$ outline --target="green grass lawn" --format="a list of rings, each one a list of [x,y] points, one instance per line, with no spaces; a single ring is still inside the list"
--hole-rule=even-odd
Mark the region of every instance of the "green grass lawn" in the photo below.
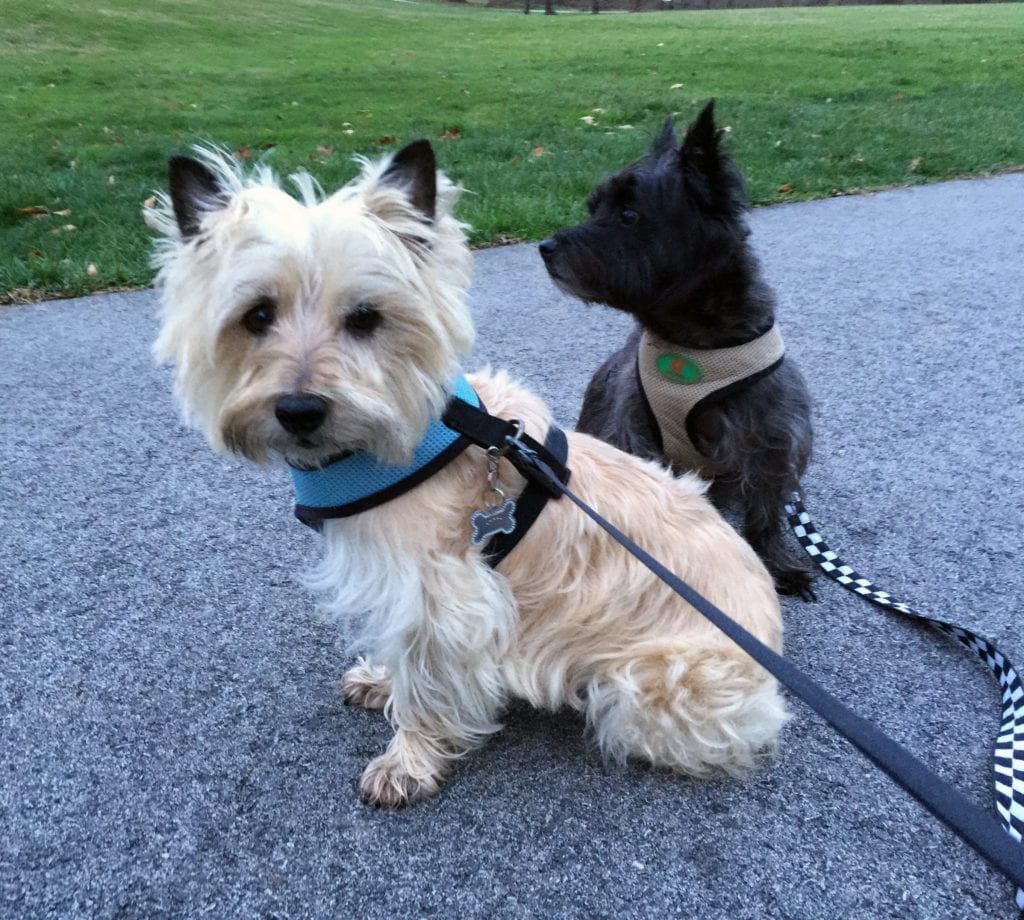
[[[264,157],[281,173],[308,167],[329,189],[355,174],[351,154],[382,152],[418,135],[434,139],[442,167],[467,187],[460,214],[473,224],[476,244],[538,239],[581,216],[585,194],[597,178],[640,154],[669,110],[685,121],[711,96],[758,203],[995,171],[1024,164],[1024,6],[1019,4],[795,9],[543,17],[462,6],[382,0],[128,0],[6,0],[0,26],[0,302],[148,284],[150,237],[140,218],[142,202],[164,181],[166,157],[199,141],[216,140],[252,158]]]

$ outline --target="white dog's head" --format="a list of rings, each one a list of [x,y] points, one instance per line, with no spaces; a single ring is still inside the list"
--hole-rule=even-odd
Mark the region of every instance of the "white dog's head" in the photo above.
[[[148,219],[163,235],[155,260],[163,296],[162,327],[154,349],[159,359],[175,363],[175,388],[188,420],[202,430],[214,448],[232,450],[258,462],[277,458],[310,469],[348,451],[368,451],[386,463],[407,463],[428,424],[442,413],[449,387],[472,343],[473,331],[465,300],[472,264],[462,225],[450,213],[458,191],[437,168],[430,143],[417,141],[379,162],[364,161],[360,176],[327,198],[307,173],[290,177],[300,192],[298,200],[282,191],[271,171],[261,166],[247,173],[230,156],[215,150],[199,150],[199,159],[176,157],[170,161],[170,187]]]

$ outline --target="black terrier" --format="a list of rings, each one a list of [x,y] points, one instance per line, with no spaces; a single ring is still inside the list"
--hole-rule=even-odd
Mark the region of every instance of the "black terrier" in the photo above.
[[[812,450],[811,402],[802,374],[791,360],[783,360],[782,340],[775,326],[775,300],[748,242],[747,203],[744,178],[720,142],[711,102],[702,110],[679,146],[670,115],[648,155],[599,184],[587,201],[590,219],[539,244],[548,273],[560,288],[584,301],[603,303],[633,315],[638,323],[624,345],[608,358],[588,384],[577,428],[628,452],[669,462],[675,471],[695,470],[712,479],[711,496],[720,507],[735,504],[742,510],[744,535],[771,571],[779,591],[812,599],[812,570],[807,558],[789,551],[783,540],[784,503],[799,487]]]

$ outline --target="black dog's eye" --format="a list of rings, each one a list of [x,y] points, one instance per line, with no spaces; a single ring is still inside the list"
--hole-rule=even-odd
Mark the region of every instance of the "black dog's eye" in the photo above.
[[[631,225],[636,223],[639,217],[638,213],[634,210],[629,208],[625,208],[621,211],[620,218],[623,225]]]
[[[245,313],[242,319],[242,325],[252,334],[256,336],[264,336],[276,318],[277,305],[273,299],[268,297],[262,297]]]
[[[365,337],[371,335],[380,324],[382,319],[380,312],[373,304],[361,303],[345,317],[345,327],[347,331],[358,337]]]

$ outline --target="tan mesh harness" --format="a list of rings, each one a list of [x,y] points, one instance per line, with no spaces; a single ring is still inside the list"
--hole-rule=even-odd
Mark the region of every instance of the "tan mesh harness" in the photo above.
[[[690,436],[688,419],[698,405],[750,384],[774,370],[783,361],[784,345],[779,329],[774,326],[754,340],[738,346],[705,350],[684,348],[644,331],[639,346],[638,367],[641,384],[661,433],[665,455],[676,469],[689,469],[713,476],[716,471],[715,464],[697,450]]]

